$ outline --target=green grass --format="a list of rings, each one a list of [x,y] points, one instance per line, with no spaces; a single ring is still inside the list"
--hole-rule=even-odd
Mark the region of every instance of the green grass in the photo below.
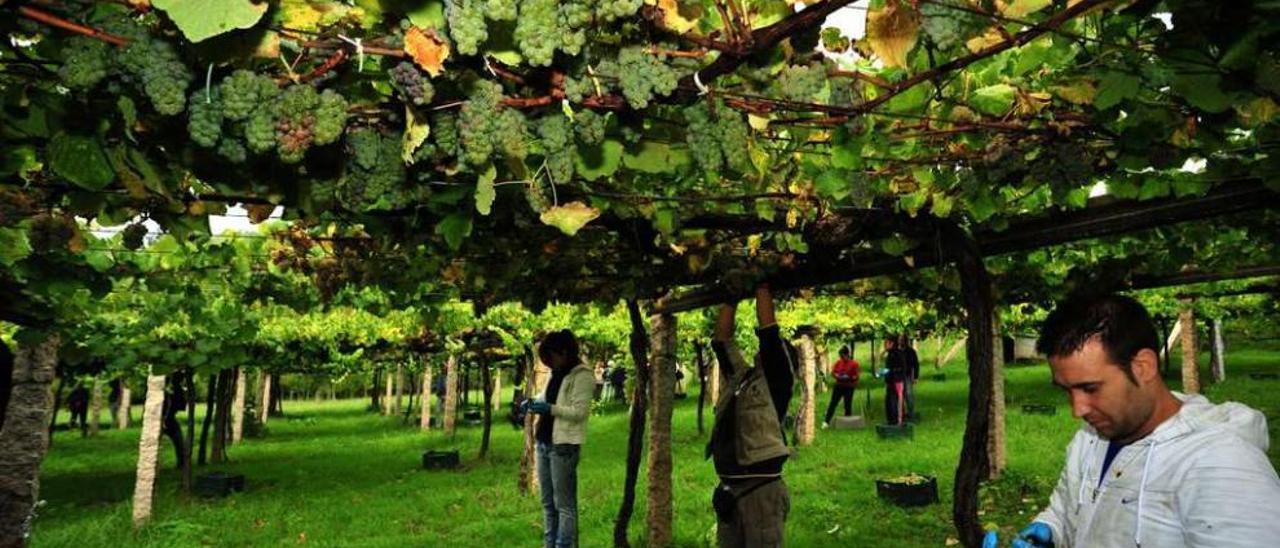
[[[221,468],[245,474],[249,489],[222,500],[205,500],[181,496],[171,448],[165,444],[153,523],[135,534],[130,527],[130,508],[138,430],[104,431],[100,437],[86,440],[71,432],[60,432],[42,471],[42,506],[33,539],[33,546],[256,546],[305,543],[326,546],[537,546],[541,528],[538,500],[516,495],[515,487],[521,439],[506,423],[495,424],[490,458],[478,461],[479,427],[462,428],[454,439],[364,411],[366,399],[316,402],[286,402],[287,417],[270,420],[268,437],[248,441],[229,450],[234,462]],[[967,382],[954,362],[945,381],[923,380],[918,387],[919,410],[924,416],[913,441],[880,441],[872,431],[820,431],[816,444],[800,449],[785,468],[793,503],[786,536],[792,546],[838,546],[855,545],[938,546],[954,535],[950,514],[952,479],[961,443]],[[1062,395],[1049,385],[1047,368],[1042,364],[1007,368],[1009,469],[1004,478],[983,491],[984,522],[1008,529],[1024,525],[1045,502],[1060,469],[1063,451],[1078,423],[1070,415]],[[579,469],[582,546],[609,546],[624,475],[627,417],[624,407],[612,406],[593,418]],[[674,421],[675,540],[679,546],[705,546],[713,537],[714,520],[709,501],[716,480],[710,463],[701,457],[705,436],[698,434],[695,421],[696,389],[678,404]],[[1280,371],[1280,350],[1239,350],[1229,354],[1228,381],[1205,389],[1213,401],[1238,400],[1263,410],[1269,418],[1273,444],[1280,433],[1280,382],[1249,380],[1248,371]],[[874,495],[874,480],[909,472],[938,476],[942,503],[921,509],[901,509],[882,502]],[[422,450],[461,449],[465,470],[458,472],[429,472],[419,469]],[[637,511],[631,525],[632,539],[644,542],[644,480],[642,474]],[[1057,416],[1023,415],[1022,403],[1057,403]],[[872,412],[883,405],[878,392],[872,397]],[[819,412],[824,411],[828,394],[819,395]]]

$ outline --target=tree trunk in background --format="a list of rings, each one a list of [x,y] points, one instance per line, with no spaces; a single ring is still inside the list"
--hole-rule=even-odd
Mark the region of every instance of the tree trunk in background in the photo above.
[[[39,468],[49,446],[49,424],[53,401],[51,389],[55,378],[59,337],[49,335],[45,340],[35,346],[20,344],[16,345],[12,375],[12,387],[5,415],[5,425],[0,431],[0,546],[24,546],[32,524],[34,508],[39,494]]]
[[[216,395],[216,403],[214,411],[214,433],[211,448],[211,462],[215,464],[227,461],[226,445],[230,437],[230,409],[233,392],[233,384],[235,377],[235,372],[230,369],[224,369],[218,373],[218,385]]]
[[[718,358],[714,358],[714,354],[709,360],[708,384],[710,389],[709,391],[708,400],[713,409],[719,400],[720,378],[720,366]]]
[[[648,470],[647,525],[649,546],[662,547],[670,545],[673,538],[672,482],[673,462],[671,437],[676,359],[676,320],[674,315],[664,314],[651,317],[651,388]]]
[[[829,379],[832,373],[830,369],[831,365],[830,360],[828,360],[825,347],[815,341],[816,371],[820,374],[819,379]],[[825,382],[815,382],[815,395],[826,393],[827,387]]]
[[[394,389],[394,376],[388,371],[384,376],[383,390],[382,405],[380,411],[383,416],[387,416],[391,413],[391,409],[393,405]]]
[[[270,414],[272,396],[273,392],[273,375],[266,373],[263,377],[262,383],[260,387],[262,391],[260,400],[259,419],[261,425],[266,425]]]
[[[139,448],[132,514],[133,525],[136,530],[148,521],[152,513],[152,506],[158,463],[162,415],[164,398],[165,376],[149,375],[147,382],[147,390],[142,422],[142,431],[139,443]]]
[[[196,404],[194,378],[194,372],[187,368],[185,375],[174,378],[174,382],[181,383],[185,382],[185,390],[187,406],[186,412],[187,426],[185,444],[183,448],[184,456],[182,471],[183,491],[190,494],[194,488],[193,467],[193,456],[195,436],[195,418]]]
[[[696,360],[697,371],[699,379],[699,395],[697,411],[697,422],[698,432],[700,435],[704,433],[704,409],[707,398],[707,386],[708,382],[707,373],[707,365],[705,359],[703,342],[700,340],[695,340],[694,344]]]
[[[120,429],[129,429],[131,421],[131,409],[130,405],[132,394],[127,379],[120,379],[120,389],[119,402],[116,413],[114,418],[115,428]]]
[[[935,334],[935,342],[934,365],[935,371],[941,371],[942,365],[942,354],[945,341],[943,336]]]
[[[796,440],[799,445],[804,446],[811,445],[815,437],[815,423],[816,419],[815,406],[816,349],[812,334],[806,333],[801,336],[799,343],[799,349],[801,365],[801,400],[797,411],[796,432]]]
[[[1167,379],[1170,373],[1171,365],[1171,355],[1174,344],[1181,335],[1180,320],[1173,326],[1169,326],[1167,318],[1161,318],[1159,323],[1163,331],[1165,343],[1161,349],[1160,356],[1162,358],[1161,371],[1162,377]]]
[[[91,396],[88,415],[90,423],[87,432],[88,436],[95,437],[99,435],[101,418],[103,406],[103,388],[104,384],[100,374],[94,377],[91,392]]]
[[[457,365],[456,359],[453,355],[449,355],[445,363],[446,385],[444,408],[443,425],[445,434],[451,436],[455,435],[456,419],[457,385],[458,384]]]
[[[961,348],[966,348],[968,339],[968,337],[960,337],[948,351],[943,358],[940,367],[948,363]]]
[[[992,330],[993,336],[993,346],[1002,350],[993,352],[991,373],[992,377],[992,384],[988,441],[988,455],[989,471],[987,476],[988,480],[998,479],[1007,465],[1006,438],[1005,418],[1006,414],[1006,408],[1004,396],[1005,388],[1003,371],[1004,367],[1000,322],[998,317],[994,317]]]
[[[479,456],[481,459],[486,458],[490,443],[492,419],[492,409],[493,391],[490,366],[487,358],[482,355],[479,359],[482,377],[482,385],[483,403],[482,407],[483,419],[483,425],[481,446]]]
[[[520,460],[517,490],[522,496],[537,491],[536,465],[534,418],[532,413],[526,413],[523,426],[523,448]],[[523,393],[526,399],[531,398],[537,389],[533,358],[531,349],[526,346],[523,366],[524,370],[524,388]]]
[[[1196,360],[1196,342],[1194,313],[1192,309],[1193,300],[1188,299],[1181,299],[1182,307],[1180,314],[1182,349],[1182,378],[1183,382],[1182,391],[1186,394],[1200,394],[1200,385]]]
[[[649,377],[649,364],[647,351],[648,339],[638,304],[635,300],[628,300],[627,304],[632,330],[630,336],[630,351],[635,367],[635,379],[632,404],[630,411],[628,446],[623,496],[614,527],[614,547],[630,547],[627,533],[630,520],[634,510],[635,490],[644,442],[645,419],[648,405]]]
[[[381,369],[376,369],[373,374],[372,385],[369,390],[371,399],[370,410],[377,410],[381,412],[383,404],[381,399],[382,389],[381,381],[382,377],[382,373]]]
[[[396,367],[395,384],[395,397],[392,411],[394,415],[399,415],[402,409],[402,401],[404,393],[405,377],[403,363],[397,363]]]
[[[270,401],[269,414],[275,416],[283,416],[283,397],[285,388],[282,381],[277,375],[273,375],[271,385],[271,396]]]
[[[48,446],[52,447],[54,441],[53,436],[56,426],[58,412],[63,398],[64,389],[66,385],[66,379],[57,379],[57,387],[52,404],[52,409],[48,425]],[[15,375],[16,377],[16,357],[15,360]],[[56,377],[56,363],[55,365],[55,379]]]
[[[1225,347],[1222,332],[1222,321],[1216,318],[1212,320],[1211,327],[1212,348],[1211,353],[1211,372],[1213,382],[1217,383],[1225,380]]]
[[[243,431],[246,391],[247,374],[242,366],[235,369],[235,392],[231,410],[231,443],[236,444],[241,443],[243,436]]]
[[[495,369],[493,372],[493,387],[492,391],[493,395],[492,402],[492,410],[495,412],[500,412],[502,404],[501,402],[502,374],[502,369]]]
[[[993,304],[991,281],[975,241],[957,225],[943,226],[945,248],[952,252],[960,275],[962,297],[966,313],[968,374],[970,386],[964,436],[953,491],[953,518],[959,539],[965,546],[976,547],[981,545],[984,533],[979,514],[979,487],[990,468],[987,462],[987,442],[991,400],[993,347],[994,337],[992,333]]]
[[[431,397],[432,375],[432,369],[429,357],[424,354],[423,359],[423,370],[420,400],[420,431],[430,431],[431,408],[430,395]]]
[[[210,375],[207,393],[207,399],[205,416],[202,421],[200,441],[198,455],[198,464],[204,466],[207,462],[207,448],[210,429],[214,416],[214,408],[218,379],[218,375]]]

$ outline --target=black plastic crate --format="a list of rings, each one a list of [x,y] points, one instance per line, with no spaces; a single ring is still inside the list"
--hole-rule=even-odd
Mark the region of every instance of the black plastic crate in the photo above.
[[[212,472],[196,477],[195,491],[199,496],[212,498],[217,497],[224,497],[233,492],[243,491],[245,483],[244,476],[237,474],[229,474],[222,472]]]
[[[879,497],[887,500],[897,505],[906,507],[925,506],[939,502],[936,477],[924,476],[925,482],[917,484],[912,484],[887,480],[876,480],[876,490]]]
[[[1023,413],[1028,414],[1051,415],[1056,415],[1056,406],[1043,404],[1023,404],[1022,409]]]
[[[1254,380],[1280,380],[1280,373],[1260,373],[1256,372],[1254,373],[1250,373],[1249,377]]]
[[[455,469],[460,466],[460,460],[458,451],[428,451],[423,454],[423,468],[430,470],[444,470]]]
[[[877,435],[882,439],[914,439],[914,426],[908,422],[900,425],[894,425],[880,424],[876,426]]]

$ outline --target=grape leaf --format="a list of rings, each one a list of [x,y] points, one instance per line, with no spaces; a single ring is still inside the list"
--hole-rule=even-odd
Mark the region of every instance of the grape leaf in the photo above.
[[[484,172],[479,175],[475,196],[475,206],[477,211],[482,215],[490,215],[496,196],[494,183],[496,178],[496,168],[491,164]]]
[[[211,2],[207,0],[153,0],[152,5],[156,8],[165,12],[187,39],[194,43],[234,30],[250,28],[258,22],[266,12],[269,3],[246,0],[219,0]]]
[[[573,236],[585,225],[599,216],[601,212],[597,209],[586,205],[578,200],[566,204],[550,208],[543,212],[540,216],[540,220],[545,224],[558,228],[566,235]]]
[[[1138,91],[1140,82],[1138,78],[1129,74],[1118,72],[1110,72],[1103,76],[1099,82],[1097,93],[1094,100],[1094,106],[1101,111],[1116,105],[1122,101],[1135,95]]]
[[[916,44],[920,28],[920,17],[907,3],[894,0],[888,0],[882,8],[868,11],[866,23],[866,39],[875,55],[888,67],[908,67],[907,56]]]
[[[983,113],[993,116],[1002,116],[1009,112],[1015,98],[1016,88],[1008,84],[998,84],[985,87],[975,90],[970,104]]]
[[[419,67],[425,70],[433,77],[440,75],[444,70],[443,63],[449,57],[450,49],[448,42],[444,40],[433,30],[424,30],[415,26],[406,31],[404,42],[404,49]]]
[[[435,234],[442,236],[450,248],[454,250],[459,249],[464,239],[470,235],[472,231],[472,220],[469,214],[463,213],[453,213],[440,221],[436,226],[434,230]]]
[[[82,188],[95,191],[103,189],[115,179],[115,174],[108,159],[96,140],[91,137],[58,132],[49,143],[48,155],[51,168],[59,175]]]

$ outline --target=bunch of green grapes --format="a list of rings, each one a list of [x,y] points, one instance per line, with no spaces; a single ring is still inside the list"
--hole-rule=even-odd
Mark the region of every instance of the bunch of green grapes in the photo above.
[[[131,81],[147,95],[156,111],[165,115],[175,115],[185,110],[186,91],[194,76],[179,57],[177,50],[166,41],[155,39],[148,35],[143,36],[128,43],[117,56],[118,63],[131,77]]]
[[[446,13],[450,36],[460,54],[473,55],[478,52],[480,44],[484,42],[488,36],[484,13],[484,6],[480,0],[447,0],[446,5]]]
[[[604,140],[607,120],[605,115],[602,115],[590,110],[582,110],[575,114],[574,121],[577,137],[582,144],[590,146],[598,145]]]
[[[222,157],[234,163],[243,163],[247,160],[248,152],[244,144],[239,139],[223,139],[218,144],[216,151]]]
[[[273,101],[280,91],[276,84],[270,77],[247,70],[240,69],[223,79],[220,85],[223,102],[223,116],[232,121],[241,121],[247,119],[253,111],[261,105]]]
[[[528,131],[526,118],[522,112],[509,108],[503,108],[497,117],[495,127],[495,132],[492,136],[494,141],[494,147],[506,157],[511,159],[522,160],[528,156]]]
[[[77,36],[67,39],[62,51],[63,63],[57,72],[63,84],[72,89],[85,90],[92,88],[106,78],[113,65],[112,60],[112,46],[104,42],[86,37]]]
[[[300,84],[286,88],[270,102],[262,105],[252,111],[244,125],[245,138],[249,149],[260,154],[275,150],[282,161],[289,163],[298,163],[312,146],[320,146],[336,142],[344,130],[347,117],[347,102],[342,96],[331,90],[318,92],[310,85]]]
[[[813,102],[820,96],[824,89],[827,81],[826,68],[820,63],[816,62],[804,65],[789,65],[783,68],[782,72],[778,75],[774,85],[776,94],[790,101],[803,102]]]
[[[686,125],[686,141],[696,163],[705,171],[719,171],[724,163],[723,153],[718,138],[719,130],[718,123],[713,118],[711,112],[705,103],[701,101],[683,109]]]
[[[586,43],[586,28],[591,25],[593,17],[593,0],[565,0],[558,3],[557,7],[561,40],[560,49],[571,55],[578,55]]]
[[[345,144],[350,161],[337,189],[338,198],[351,210],[365,210],[377,207],[394,207],[401,201],[402,193],[401,183],[404,178],[404,165],[401,159],[401,135],[385,135],[373,128],[361,128],[350,132],[346,139]]]
[[[517,11],[522,18],[524,15],[524,9],[519,9],[521,3],[528,4],[527,0],[524,2],[517,0],[485,0],[484,4],[486,17],[494,21],[515,21],[517,18]]]
[[[428,105],[434,97],[434,89],[428,78],[412,63],[408,61],[402,61],[389,71],[392,86],[403,95],[405,99],[415,105]]]
[[[749,125],[742,114],[735,110],[727,108],[720,108],[717,112],[718,117],[716,127],[719,134],[719,142],[725,162],[730,168],[740,173],[745,173],[751,170],[752,166],[749,151]]]
[[[642,109],[647,107],[651,98],[656,95],[661,96],[669,94],[677,88],[678,77],[675,71],[664,62],[665,56],[648,53],[642,46],[630,46],[619,51],[616,72],[611,73],[617,77],[623,93],[630,105],[636,109]]]
[[[557,10],[557,0],[524,0],[514,32],[514,38],[526,61],[532,66],[550,66],[556,49],[561,45],[562,31],[559,25],[559,16]]]
[[[459,134],[463,151],[462,159],[469,164],[479,166],[490,161],[494,148],[492,136],[497,128],[502,90],[501,85],[487,81],[478,81],[475,90],[461,109],[458,121]]]
[[[558,183],[568,182],[574,176],[573,149],[573,138],[568,118],[558,114],[550,114],[537,121],[537,133],[544,151],[547,164],[547,168],[552,180]]]
[[[643,4],[644,0],[598,0],[596,8],[597,15],[608,22],[628,18],[634,15]]]
[[[223,111],[224,105],[219,88],[215,88],[207,92],[201,90],[194,92],[189,99],[188,132],[193,142],[200,146],[211,149],[217,145],[222,136]]]
[[[570,101],[576,103],[582,102],[586,97],[596,95],[595,83],[590,75],[584,74],[578,77],[566,76],[564,83],[564,89],[565,97]]]

